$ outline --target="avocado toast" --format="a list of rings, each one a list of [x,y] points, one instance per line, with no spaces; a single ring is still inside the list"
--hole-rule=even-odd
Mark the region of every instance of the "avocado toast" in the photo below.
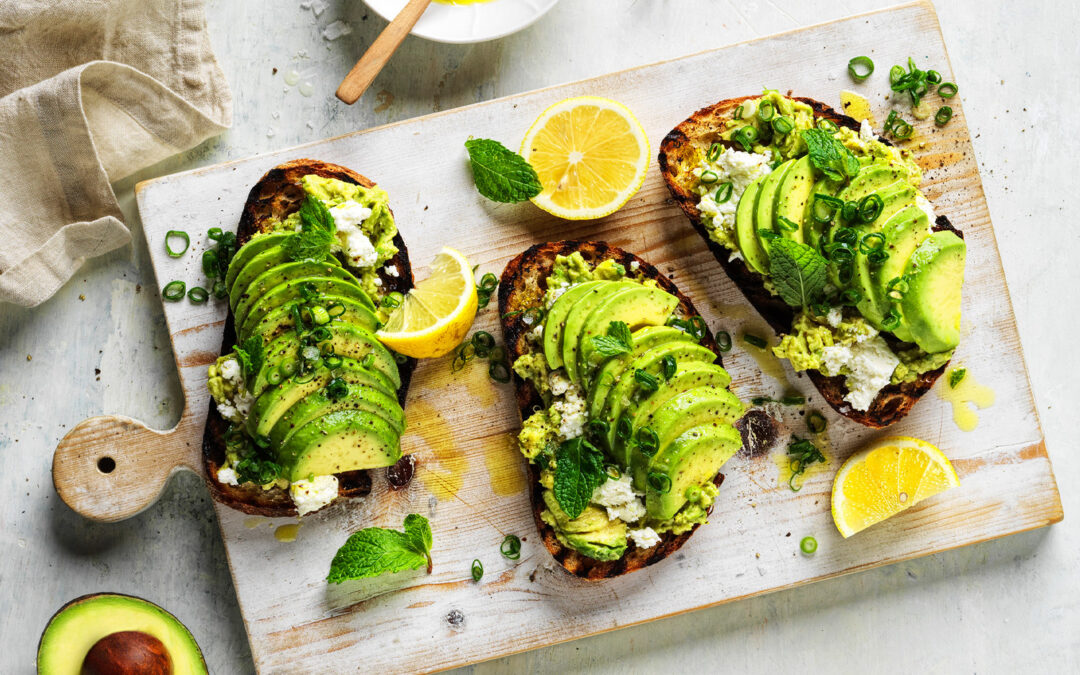
[[[937,216],[919,189],[922,173],[905,153],[875,135],[870,127],[809,98],[791,98],[769,89],[762,95],[728,99],[698,111],[671,131],[661,144],[660,169],[671,194],[730,277],[780,337],[773,353],[789,360],[796,371],[805,371],[831,407],[850,419],[872,428],[887,427],[905,416],[945,369],[960,338],[960,302],[966,249],[962,234],[943,216]]]
[[[513,364],[516,399],[523,421],[518,446],[529,464],[533,513],[544,544],[556,560],[573,575],[593,580],[617,576],[657,562],[676,551],[706,519],[718,491],[720,466],[742,447],[740,433],[732,426],[746,408],[727,388],[731,378],[722,367],[718,345],[691,303],[659,270],[632,254],[600,242],[561,241],[533,246],[506,265],[499,287],[499,306],[508,354]]]
[[[360,174],[344,167],[302,158],[274,167],[251,189],[236,233],[236,250],[223,277],[230,307],[220,358],[209,368],[208,386],[213,399],[203,442],[205,473],[216,500],[247,513],[275,517],[307,514],[338,498],[366,495],[372,483],[366,469],[391,466],[401,458],[399,439],[405,424],[402,410],[415,361],[389,351],[375,337],[395,294],[406,294],[413,284],[408,253],[389,209],[387,193]]]

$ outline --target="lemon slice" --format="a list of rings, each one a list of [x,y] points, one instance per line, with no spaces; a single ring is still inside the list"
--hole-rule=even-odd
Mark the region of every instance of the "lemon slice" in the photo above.
[[[960,484],[957,474],[949,461],[937,447],[916,438],[896,436],[882,438],[869,447],[856,453],[845,462],[835,477],[831,499],[834,524],[845,538],[894,515],[931,496]]]
[[[604,98],[587,96],[563,100],[546,109],[529,129],[522,144],[521,154],[535,169],[544,190],[531,201],[540,208],[558,217],[573,220],[593,219],[608,215],[623,206],[638,190],[642,184],[649,164],[650,148],[644,129],[631,112],[623,104]]]
[[[401,305],[394,310],[377,336],[386,346],[402,354],[416,358],[428,358],[441,356],[450,352],[463,341],[474,320],[478,306],[477,292],[471,267],[465,257],[456,250],[445,248],[435,257],[429,277],[419,283],[405,295]]]

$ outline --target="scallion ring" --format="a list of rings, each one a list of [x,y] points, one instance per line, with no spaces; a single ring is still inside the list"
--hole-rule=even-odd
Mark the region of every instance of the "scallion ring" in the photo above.
[[[716,183],[719,179],[719,175],[715,172],[711,170],[707,169],[701,172],[700,179],[701,183],[706,185]]]
[[[931,84],[939,84],[942,80],[942,76],[938,71],[934,70],[928,70],[926,73],[926,81]]]
[[[656,432],[649,427],[643,427],[635,433],[635,440],[637,445],[643,454],[647,457],[652,457],[658,449],[659,445],[659,438]]]
[[[218,267],[218,256],[215,250],[211,249],[204,252],[202,256],[202,269],[207,278],[214,279],[217,275],[219,270]]]
[[[216,227],[208,229],[207,236],[211,241],[218,241],[222,238],[223,232],[222,228]]]
[[[167,253],[170,257],[177,258],[181,257],[188,249],[190,245],[190,237],[187,232],[178,230],[171,230],[167,232],[165,239],[165,246]],[[170,246],[170,239],[181,239],[183,242],[183,249],[176,250]]]
[[[858,215],[860,220],[865,223],[872,223],[879,217],[884,207],[884,202],[881,196],[875,193],[871,193],[860,200],[858,204]]]
[[[520,558],[521,542],[517,536],[510,534],[505,537],[500,547],[500,553],[505,557],[512,560],[516,560]]]
[[[677,363],[675,357],[669,354],[664,356],[661,361],[661,366],[665,379],[670,379],[675,375],[677,368]]]
[[[714,201],[719,204],[728,202],[731,198],[733,193],[733,183],[729,181],[721,184],[717,189],[714,196]]]
[[[858,231],[850,227],[842,227],[837,229],[833,236],[834,241],[849,246],[854,246],[858,240]]]
[[[769,100],[763,100],[759,103],[757,113],[758,119],[764,122],[768,122],[774,118],[776,111],[775,105]]]
[[[384,308],[396,309],[403,303],[404,297],[400,292],[391,292],[382,299],[381,304]]]
[[[874,71],[874,63],[868,56],[858,56],[849,60],[848,71],[853,80],[859,82],[864,82]]]
[[[484,573],[484,569],[482,564],[479,559],[474,559],[471,566],[471,575],[474,582],[479,582],[482,578]]]
[[[298,368],[298,362],[294,359],[290,358],[283,361],[279,366],[280,371],[284,377],[290,377],[296,373]]]
[[[589,421],[586,427],[587,434],[595,439],[606,438],[610,428],[608,423],[606,421],[598,419],[594,419]]]
[[[671,488],[671,481],[670,477],[659,472],[650,472],[647,479],[648,487],[659,494],[666,494],[670,492]]]
[[[622,472],[617,466],[609,464],[604,467],[605,474],[612,480],[618,480],[622,477]]]
[[[858,203],[854,201],[847,201],[843,206],[841,210],[841,215],[844,220],[850,223],[852,223],[858,220]]]
[[[837,133],[839,129],[835,123],[828,119],[822,118],[817,121],[817,128],[831,134]]]
[[[942,106],[936,113],[934,118],[937,126],[943,126],[949,122],[953,115],[953,109],[949,106]]]
[[[862,254],[867,255],[875,251],[883,250],[885,243],[885,236],[880,232],[874,232],[863,235],[859,243],[859,249]]]
[[[332,369],[340,367],[343,363],[343,359],[341,356],[334,354],[330,354],[325,357],[324,362],[327,367]]]
[[[228,295],[227,285],[223,279],[218,279],[213,282],[211,292],[216,299],[225,299]]]
[[[316,325],[324,325],[330,322],[331,318],[326,308],[320,305],[316,305],[310,309],[312,320]]]
[[[907,140],[913,135],[914,129],[912,125],[899,118],[891,129],[893,136],[900,140]]]
[[[489,377],[499,383],[506,383],[510,381],[511,377],[509,368],[504,361],[493,361],[495,360],[489,362]]]
[[[824,416],[819,411],[812,411],[807,418],[807,428],[813,433],[818,434],[823,432],[827,427],[827,422]]]
[[[889,257],[889,253],[882,248],[871,251],[867,256],[867,259],[870,264],[875,266],[883,264]]]
[[[818,547],[818,542],[813,536],[806,536],[800,542],[800,549],[803,554],[810,555],[815,553]]]
[[[717,345],[720,351],[725,353],[731,350],[732,346],[732,339],[730,333],[726,331],[721,331],[716,334],[716,339]]]
[[[939,85],[937,91],[938,95],[946,99],[954,97],[958,91],[957,85],[951,82],[947,82]]]
[[[274,370],[269,372],[267,376],[267,382],[271,385],[275,385],[280,384],[283,378],[282,373],[278,370]]]
[[[345,313],[346,309],[343,303],[335,301],[327,305],[326,308],[328,315],[332,318],[340,317]]]
[[[627,440],[633,432],[631,420],[624,416],[618,420],[616,427],[616,439],[623,441]]]
[[[709,149],[706,157],[709,162],[714,162],[718,159],[724,148],[720,143],[713,143]]]
[[[886,288],[886,294],[887,298],[895,302],[901,301],[909,289],[909,282],[902,276],[897,276],[889,281]]]
[[[900,314],[894,309],[890,309],[882,319],[881,324],[882,329],[890,331],[895,330],[900,324]]]
[[[781,398],[779,402],[783,405],[788,406],[801,406],[805,404],[806,400],[804,396],[800,395],[789,395]]]
[[[889,78],[890,80],[890,85],[895,89],[896,85],[900,83],[906,75],[907,73],[903,67],[899,65],[894,65],[890,70]]]
[[[822,193],[815,193],[812,208],[812,215],[815,221],[820,224],[826,224],[832,222],[838,210],[842,209],[844,203],[841,199]]]
[[[185,296],[186,288],[185,282],[178,280],[174,280],[165,285],[162,291],[162,296],[166,301],[175,302],[181,300]]]
[[[759,139],[759,133],[756,127],[750,125],[739,128],[733,135],[734,140],[739,143],[745,152],[751,152],[754,144]]]
[[[854,276],[854,262],[849,260],[839,265],[837,272],[837,277],[841,284],[845,286],[851,282]]]
[[[775,117],[771,122],[771,126],[776,133],[781,135],[785,135],[791,132],[794,128],[794,124],[790,118],[780,115],[782,116]]]
[[[948,380],[950,388],[956,388],[963,380],[966,376],[968,370],[964,367],[958,367],[952,369],[949,374],[949,380]]]
[[[707,327],[704,319],[700,316],[693,316],[687,320],[688,333],[696,340],[699,341],[707,334]]]
[[[209,297],[209,293],[202,287],[197,286],[192,288],[187,292],[187,296],[192,303],[199,304],[205,303]]]

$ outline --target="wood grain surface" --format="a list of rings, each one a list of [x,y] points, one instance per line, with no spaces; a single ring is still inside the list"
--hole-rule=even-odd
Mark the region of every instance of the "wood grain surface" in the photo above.
[[[828,511],[832,471],[814,473],[798,494],[779,486],[775,458],[737,456],[725,467],[727,477],[711,521],[677,555],[661,564],[610,582],[590,584],[564,574],[537,541],[525,491],[524,467],[513,446],[518,421],[509,389],[489,382],[482,366],[451,376],[447,359],[422,363],[410,392],[404,450],[417,456],[417,477],[406,491],[389,492],[379,476],[371,497],[353,509],[337,506],[304,521],[295,544],[277,542],[273,528],[287,521],[256,521],[221,506],[219,517],[256,665],[263,672],[326,672],[363,667],[403,673],[452,667],[1039,527],[1061,519],[1061,506],[1027,379],[1011,305],[960,102],[954,102],[954,120],[938,133],[924,133],[911,144],[926,173],[924,188],[936,207],[965,232],[968,243],[964,336],[955,359],[998,395],[974,432],[959,432],[947,404],[932,391],[893,432],[919,436],[941,447],[956,465],[962,485],[846,542],[834,531]],[[473,190],[462,144],[470,135],[493,137],[513,147],[546,105],[569,96],[587,94],[615,97],[635,111],[654,143],[689,113],[718,99],[758,91],[763,83],[838,105],[837,69],[854,53],[870,53],[879,64],[900,63],[917,43],[948,80],[952,75],[933,9],[919,3],[737,45],[643,68],[455,110],[229,164],[163,178],[140,186],[137,196],[158,281],[199,279],[200,240],[182,260],[168,259],[159,243],[167,229],[234,228],[247,191],[266,169],[288,159],[310,156],[356,168],[385,186],[421,279],[425,264],[442,245],[453,245],[486,271],[498,272],[507,260],[534,242],[571,237],[604,239],[654,262],[693,298],[713,330],[757,330],[762,324],[667,197],[654,163],[642,189],[621,211],[597,222],[558,222],[526,204],[510,206],[486,203]],[[351,531],[368,525],[397,526],[410,511],[432,517],[435,571],[328,587],[324,581],[330,558]],[[186,399],[184,418],[173,437],[178,445],[200,437],[207,409],[206,367],[217,355],[225,306],[176,303],[165,308]],[[819,406],[813,388],[786,368],[780,379],[764,373],[749,354],[737,349],[725,358],[740,397],[780,394],[793,385]],[[828,413],[831,468],[878,434]],[[799,557],[790,539],[813,531],[822,545],[814,558]],[[520,561],[501,559],[497,547],[507,532],[524,539]],[[94,457],[93,435],[82,428],[69,444]],[[111,519],[105,499],[85,499],[87,515]],[[479,556],[487,569],[482,584],[471,582],[470,563]],[[475,328],[496,329],[494,312],[480,314]],[[870,101],[880,120],[887,110],[880,96]]]

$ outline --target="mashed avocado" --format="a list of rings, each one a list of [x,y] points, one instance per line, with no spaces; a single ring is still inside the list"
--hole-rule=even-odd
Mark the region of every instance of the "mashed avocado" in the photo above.
[[[551,409],[536,411],[525,421],[518,437],[519,450],[530,462],[536,459],[541,452],[551,447],[558,447],[559,441],[558,431],[560,420],[559,413]]]
[[[848,345],[865,340],[877,334],[876,330],[861,316],[844,317],[836,326],[832,326],[823,318],[816,317],[805,311],[798,314],[793,323],[790,333],[781,337],[781,342],[772,349],[777,357],[789,359],[796,371],[823,370],[822,355],[824,348],[839,344]]]
[[[515,361],[512,366],[515,373],[524,380],[531,382],[536,390],[546,402],[550,399],[550,388],[548,380],[549,369],[543,352],[532,352],[524,354]]]
[[[671,532],[677,535],[688,531],[698,524],[706,524],[708,512],[720,489],[713,482],[700,486],[693,486],[687,489],[688,502],[684,506],[671,520],[666,521],[650,522],[649,524],[656,532]]]
[[[940,368],[950,360],[955,350],[951,350],[944,352],[929,354],[918,348],[906,350],[895,353],[901,362],[896,368],[892,376],[892,383],[897,384],[916,380],[922,374]]]
[[[813,127],[815,122],[813,110],[808,104],[785,97],[775,90],[766,90],[761,98],[748,101],[741,106],[741,116],[727,121],[727,130],[723,132],[722,139],[732,141],[741,127],[752,126],[758,131],[757,139],[770,142],[768,144],[756,143],[750,151],[756,153],[765,153],[775,149],[776,159],[785,160],[805,154],[808,148],[800,132]],[[762,121],[757,114],[763,101],[768,101],[774,108],[776,116],[784,116],[793,123],[794,128],[786,134],[774,134],[770,121]]]
[[[580,252],[576,251],[567,256],[557,256],[551,272],[547,280],[548,289],[567,286],[593,280],[618,280],[626,276],[625,267],[613,260],[606,260],[591,268]]]

